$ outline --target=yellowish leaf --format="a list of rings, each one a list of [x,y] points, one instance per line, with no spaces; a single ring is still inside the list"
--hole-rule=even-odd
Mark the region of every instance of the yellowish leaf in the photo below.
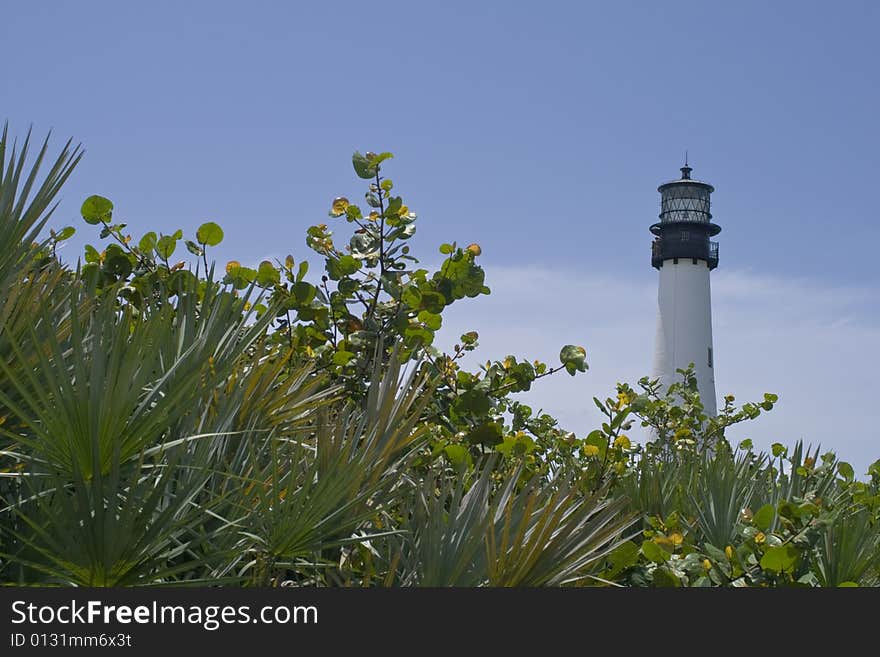
[[[617,448],[627,450],[631,448],[631,442],[629,438],[625,435],[620,435],[615,439],[614,443],[614,447]]]
[[[350,204],[347,198],[343,197],[337,197],[333,202],[331,208],[331,216],[338,217],[345,213],[346,210]]]

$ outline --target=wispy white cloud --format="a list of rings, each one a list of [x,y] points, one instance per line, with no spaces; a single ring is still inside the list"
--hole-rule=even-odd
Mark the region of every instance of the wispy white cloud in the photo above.
[[[777,441],[789,444],[798,439],[832,449],[862,472],[880,455],[880,429],[878,425],[877,378],[880,367],[880,290],[829,285],[806,279],[765,276],[746,271],[719,270],[712,274],[713,314],[717,394],[735,393],[739,401],[762,398],[764,392],[774,392],[781,398],[774,411],[731,432],[732,439],[750,438],[764,448]],[[459,302],[447,311],[437,346],[449,348],[463,331],[478,330],[481,345],[469,364],[514,354],[556,363],[560,346],[567,343],[582,344],[587,348],[590,372],[570,379],[564,372],[536,383],[532,391],[521,395],[529,404],[557,416],[563,426],[583,435],[601,422],[591,398],[611,396],[618,381],[634,382],[651,371],[656,307],[656,280],[619,280],[572,271],[539,267],[487,267],[488,282],[493,291],[489,297]]]

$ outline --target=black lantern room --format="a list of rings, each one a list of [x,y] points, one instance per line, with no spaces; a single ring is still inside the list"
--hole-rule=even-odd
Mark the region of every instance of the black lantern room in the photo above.
[[[692,168],[686,164],[681,169],[681,178],[661,185],[658,190],[661,194],[661,204],[660,221],[650,227],[650,232],[656,236],[652,245],[652,266],[658,269],[668,260],[678,263],[680,259],[690,259],[695,265],[701,261],[706,262],[710,270],[718,266],[718,243],[709,240],[721,231],[721,227],[711,221],[710,196],[715,188],[710,184],[690,179]]]

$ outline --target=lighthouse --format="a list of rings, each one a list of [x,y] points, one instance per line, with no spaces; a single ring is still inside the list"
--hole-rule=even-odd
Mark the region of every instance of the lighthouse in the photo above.
[[[659,271],[657,331],[655,349],[654,374],[666,387],[681,377],[675,371],[694,363],[699,394],[706,414],[713,417],[717,412],[714,372],[711,307],[710,272],[718,266],[718,243],[710,240],[721,231],[720,226],[712,222],[710,199],[714,186],[691,178],[692,168],[685,162],[679,179],[660,185],[661,203],[660,220],[649,228],[655,237],[652,244],[652,266]]]

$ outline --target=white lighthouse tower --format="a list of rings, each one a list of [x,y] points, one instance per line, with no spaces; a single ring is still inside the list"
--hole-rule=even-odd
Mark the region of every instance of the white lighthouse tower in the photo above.
[[[710,196],[715,188],[710,184],[691,179],[692,168],[686,164],[681,169],[681,178],[658,186],[661,197],[660,221],[651,226],[649,231],[656,236],[652,246],[652,266],[659,269],[658,312],[654,373],[666,387],[679,378],[675,370],[694,364],[700,397],[707,415],[714,416],[717,412],[714,373],[711,309],[710,272],[718,266],[718,244],[709,240],[722,230],[713,222],[710,207]]]

